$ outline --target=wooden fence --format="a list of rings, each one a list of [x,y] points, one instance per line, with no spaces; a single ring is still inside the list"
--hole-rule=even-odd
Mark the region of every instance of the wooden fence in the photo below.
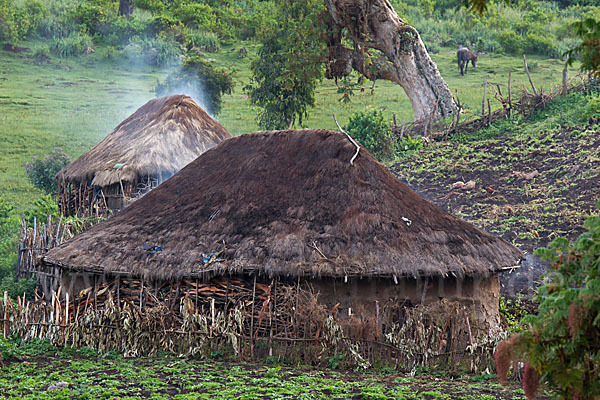
[[[61,270],[56,267],[49,267],[38,261],[51,249],[90,227],[100,220],[95,217],[67,219],[62,216],[54,221],[49,214],[45,221],[39,221],[35,217],[32,226],[28,226],[25,219],[21,216],[21,231],[17,254],[16,275],[21,278],[36,278],[40,289],[47,299],[51,298],[52,293],[58,291],[61,279]]]
[[[3,336],[17,335],[26,341],[34,338],[50,340],[55,345],[93,348],[103,352],[114,350],[128,356],[148,355],[161,351],[169,351],[178,354],[208,354],[219,351],[241,359],[276,357],[313,364],[326,364],[333,359],[347,367],[367,367],[382,363],[407,371],[413,371],[420,366],[477,371],[493,367],[493,352],[498,341],[506,337],[502,331],[492,335],[479,329],[469,307],[459,303],[442,301],[431,305],[413,307],[394,301],[382,304],[380,316],[366,315],[343,316],[319,303],[318,297],[309,287],[274,280],[268,281],[234,278],[216,278],[208,282],[186,281],[158,284],[125,277],[84,289],[73,298],[67,294],[61,295],[62,286],[47,301],[41,298],[29,300],[20,297],[13,301],[5,295],[0,301],[0,325]]]
[[[422,120],[398,125],[394,114],[392,125],[392,130],[396,137],[401,139],[409,135],[413,137],[422,137],[426,140],[447,139],[451,134],[456,133],[466,134],[475,132],[488,126],[494,122],[508,118],[512,115],[519,115],[526,117],[536,110],[544,109],[547,104],[559,96],[572,91],[583,91],[590,87],[585,75],[579,75],[570,81],[568,75],[568,69],[563,70],[563,80],[562,85],[554,87],[546,94],[542,89],[538,90],[532,81],[525,56],[523,56],[524,68],[529,80],[531,91],[524,87],[518,95],[513,92],[511,73],[509,72],[507,84],[504,93],[500,83],[489,82],[486,77],[483,85],[484,91],[481,106],[481,112],[479,116],[466,121],[461,122],[461,112],[464,107],[457,95],[455,99],[458,110],[457,116],[453,115],[451,121],[435,121],[437,111],[436,107],[430,116]],[[500,103],[500,108],[493,110],[488,92]]]

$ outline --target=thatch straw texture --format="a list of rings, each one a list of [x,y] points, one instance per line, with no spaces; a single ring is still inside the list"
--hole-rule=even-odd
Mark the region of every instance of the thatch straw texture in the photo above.
[[[90,181],[93,186],[105,187],[118,182],[135,182],[140,178],[159,175],[170,176],[195,159],[201,154],[227,138],[231,137],[224,127],[212,118],[188,96],[180,95],[173,95],[151,100],[122,122],[97,145],[59,172],[55,178],[69,182],[86,183]],[[114,167],[123,164],[118,168]]]
[[[212,275],[227,272],[256,272],[273,276],[361,276],[486,275],[505,267],[512,266],[521,258],[521,252],[511,245],[446,212],[421,198],[400,181],[362,148],[352,167],[349,161],[356,150],[344,134],[330,131],[299,130],[295,131],[258,132],[233,138],[206,152],[170,179],[123,211],[49,252],[44,262],[79,271],[125,273],[163,279]],[[220,261],[204,265],[202,255],[222,251]],[[153,245],[161,246],[162,250],[153,253],[143,249]]]

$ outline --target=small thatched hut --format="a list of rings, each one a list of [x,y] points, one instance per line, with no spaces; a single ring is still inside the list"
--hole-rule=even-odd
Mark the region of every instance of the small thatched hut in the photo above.
[[[56,177],[59,183],[59,204],[63,213],[69,215],[105,209],[117,211],[158,185],[195,159],[204,152],[230,137],[225,128],[212,118],[196,103],[189,96],[173,95],[151,100],[122,122],[98,144],[59,172]]]
[[[340,302],[338,310],[347,316],[360,309],[375,313],[379,303],[392,300],[417,304],[436,302],[442,298],[471,304],[479,320],[494,324],[498,321],[499,271],[518,262],[522,253],[511,245],[448,213],[418,196],[362,148],[351,165],[356,148],[343,133],[320,130],[257,132],[230,139],[205,153],[166,182],[116,216],[95,226],[48,253],[43,261],[47,266],[61,268],[63,287],[76,292],[89,285],[89,276],[138,276],[149,282],[206,279],[219,275],[262,276],[309,283],[320,292],[321,300],[331,306]]]

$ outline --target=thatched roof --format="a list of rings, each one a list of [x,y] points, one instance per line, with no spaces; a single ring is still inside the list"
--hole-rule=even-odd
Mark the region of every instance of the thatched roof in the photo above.
[[[356,150],[344,134],[330,131],[300,130],[296,131],[258,132],[233,138],[206,152],[170,179],[123,211],[49,252],[44,261],[71,270],[124,273],[164,279],[210,275],[228,272],[257,272],[269,275],[336,276],[360,276],[487,275],[504,267],[515,266],[522,253],[511,245],[446,212],[418,196],[362,148],[352,167],[349,161]],[[221,252],[222,261],[204,265],[203,254]],[[163,250],[153,252],[142,249],[157,245]]]
[[[195,159],[201,154],[231,136],[224,127],[212,118],[196,103],[189,96],[173,95],[151,100],[122,122],[98,144],[59,172],[55,178],[71,182],[86,183],[92,180],[92,185],[102,187],[117,183],[120,179],[124,182],[134,182],[139,178],[158,175],[170,176]]]

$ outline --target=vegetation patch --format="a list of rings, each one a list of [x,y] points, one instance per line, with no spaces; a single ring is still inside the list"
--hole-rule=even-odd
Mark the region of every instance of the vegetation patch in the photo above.
[[[544,110],[538,111],[529,120],[511,119],[499,122],[468,136],[458,134],[447,142],[437,142],[407,155],[392,167],[394,172],[425,198],[483,229],[490,231],[530,253],[537,248],[544,246],[558,236],[576,237],[583,232],[583,223],[592,211],[600,193],[600,137],[599,110],[592,104],[597,104],[598,88],[587,92],[570,94],[555,101]]]
[[[277,365],[272,367],[233,361],[212,361],[174,357],[170,355],[154,358],[128,359],[113,355],[101,357],[88,349],[73,350],[68,348],[58,351],[39,342],[42,351],[35,352],[30,345],[26,354],[19,355],[19,360],[7,361],[0,369],[3,378],[0,382],[0,391],[5,399],[140,399],[144,398],[163,399],[377,399],[396,398],[410,400],[454,399],[482,400],[501,399],[524,399],[523,391],[514,386],[503,387],[496,383],[484,383],[468,377],[454,379],[421,375],[415,377],[375,373],[365,374],[328,370],[322,371],[300,366]],[[12,352],[19,351],[21,347],[13,347]]]

